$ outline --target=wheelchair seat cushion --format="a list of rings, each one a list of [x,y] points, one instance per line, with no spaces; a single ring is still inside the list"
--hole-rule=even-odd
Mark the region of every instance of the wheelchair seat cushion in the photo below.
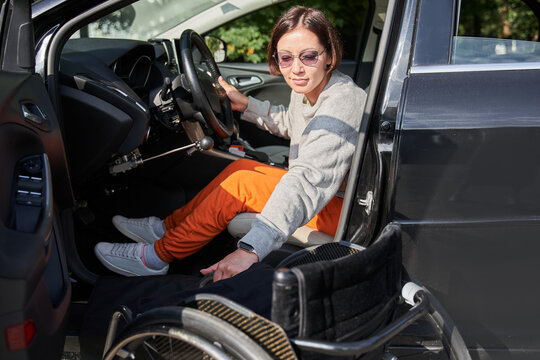
[[[395,301],[399,293],[401,278],[401,247],[400,230],[398,226],[391,224],[386,227],[376,241],[364,250],[345,256],[335,249],[336,243],[319,246],[316,250],[321,253],[327,248],[330,254],[341,257],[337,259],[312,262],[298,265],[287,270],[282,269],[281,274],[290,273],[280,277],[279,271],[274,278],[273,289],[272,320],[282,326],[289,336],[310,339],[341,341],[349,341],[365,337],[386,324],[391,317]]]

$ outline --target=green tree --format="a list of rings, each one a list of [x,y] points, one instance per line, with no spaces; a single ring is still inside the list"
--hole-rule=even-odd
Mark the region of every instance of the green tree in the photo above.
[[[459,35],[464,36],[483,37],[537,41],[539,37],[540,2],[536,0],[462,0],[461,7],[459,31]]]

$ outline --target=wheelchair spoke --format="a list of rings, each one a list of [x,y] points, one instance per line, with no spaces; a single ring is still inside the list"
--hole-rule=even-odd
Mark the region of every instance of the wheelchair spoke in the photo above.
[[[150,340],[152,341],[146,340],[148,341],[144,341],[142,346],[149,360],[166,360],[165,358],[161,356],[158,350],[154,345],[153,342],[154,339]]]

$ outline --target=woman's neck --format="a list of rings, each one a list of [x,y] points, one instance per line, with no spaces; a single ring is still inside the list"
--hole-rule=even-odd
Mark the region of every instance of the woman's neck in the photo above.
[[[317,101],[319,96],[322,92],[325,87],[328,83],[331,77],[332,73],[328,72],[327,74],[317,87],[315,88],[310,92],[305,94],[305,96],[308,101],[310,105],[314,105]]]

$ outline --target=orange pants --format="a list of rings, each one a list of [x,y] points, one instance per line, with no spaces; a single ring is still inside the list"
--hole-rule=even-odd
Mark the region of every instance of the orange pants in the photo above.
[[[285,174],[286,170],[245,159],[241,159],[230,164],[209,184],[203,189],[188,203],[175,211],[165,219],[166,232],[162,239],[158,240],[155,244],[155,249],[159,257],[166,262],[184,258],[198,251],[226,228],[228,224],[238,213],[249,212],[260,213],[280,179]],[[343,202],[343,198],[335,197],[306,225],[334,236],[335,234]]]

